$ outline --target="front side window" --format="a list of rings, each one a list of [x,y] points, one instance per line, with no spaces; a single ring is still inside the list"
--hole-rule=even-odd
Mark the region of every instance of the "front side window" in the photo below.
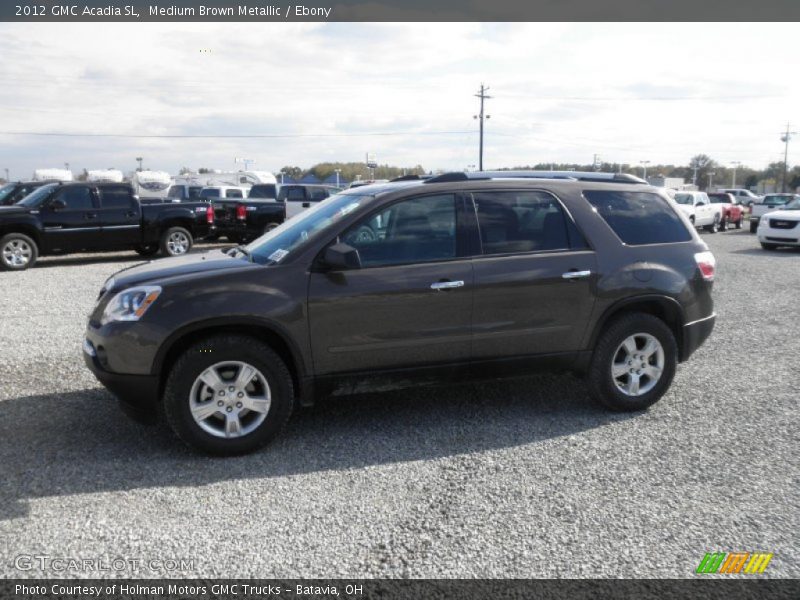
[[[456,204],[454,195],[448,194],[410,199],[396,203],[356,224],[341,236],[341,241],[354,247],[359,251],[362,267],[381,266],[446,260],[456,258]]]
[[[201,187],[197,186],[192,186],[188,188],[188,198],[193,199],[200,197],[200,193],[202,189]]]
[[[299,187],[292,187],[288,189],[286,195],[286,201],[305,201],[306,198],[304,189]]]
[[[200,196],[206,198],[220,198],[220,188],[206,188],[201,190]]]
[[[68,210],[88,210],[94,208],[91,192],[88,187],[78,186],[74,187],[68,187],[61,190],[55,197],[55,199],[63,199]]]
[[[601,191],[585,191],[584,196],[620,239],[624,243],[630,245],[683,242],[692,240],[690,231],[665,199],[658,194],[647,192]],[[676,194],[676,201],[681,194]],[[691,197],[690,193],[685,195]]]
[[[551,194],[535,191],[525,192],[485,192],[473,194],[479,228],[481,244],[483,254],[499,254],[570,249],[570,242],[566,216],[558,201]]]
[[[183,198],[183,186],[178,185],[170,186],[167,196],[174,199],[179,199]]]
[[[310,202],[318,202],[323,200],[327,198],[329,194],[325,188],[312,188],[309,190],[310,196]]]

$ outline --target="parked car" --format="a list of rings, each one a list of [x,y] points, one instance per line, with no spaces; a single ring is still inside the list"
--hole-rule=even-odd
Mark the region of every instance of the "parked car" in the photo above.
[[[753,204],[751,208],[750,225],[750,233],[756,233],[758,229],[760,219],[765,214],[784,206],[800,197],[800,195],[788,193],[775,193],[773,194],[767,194],[757,203]]]
[[[258,448],[279,434],[297,405],[311,405],[317,397],[415,385],[529,374],[538,369],[567,369],[585,376],[591,396],[615,410],[645,410],[667,392],[679,362],[686,361],[711,333],[715,320],[711,294],[715,271],[715,257],[664,193],[629,175],[590,173],[485,172],[448,174],[425,181],[410,181],[352,189],[335,195],[246,246],[158,261],[121,271],[105,282],[89,318],[83,348],[86,365],[107,388],[119,397],[128,413],[149,422],[162,413],[178,436],[193,447],[214,454],[238,454]]]
[[[716,191],[723,193],[731,193],[739,202],[743,206],[749,207],[763,199],[760,196],[747,189],[739,188],[723,188]]]
[[[679,191],[674,194],[674,199],[695,227],[702,227],[707,231],[711,233],[715,233],[719,230],[723,216],[723,207],[718,204],[713,204],[705,192],[693,191]]]
[[[215,213],[215,222],[216,228],[211,239],[224,237],[235,243],[241,243],[248,242],[275,228],[285,221],[285,215],[286,205],[273,199],[255,198],[251,197],[247,199],[216,199],[212,201]]]
[[[36,189],[44,185],[49,182],[32,181],[28,182],[14,182],[6,184],[0,188],[0,206],[9,206],[15,204]]]
[[[278,190],[278,201],[286,204],[286,218],[288,219],[297,215],[321,201],[336,193],[340,192],[341,188],[323,185],[289,184],[285,185],[281,185]]]
[[[785,204],[782,208],[766,213],[761,217],[757,231],[757,236],[762,247],[767,250],[774,250],[781,246],[800,246],[800,196]]]
[[[248,197],[248,187],[232,186],[216,185],[214,186],[205,186],[201,189],[199,194],[200,198],[210,201],[219,198],[235,198],[240,199]]]
[[[167,193],[167,201],[178,202],[197,201],[201,199],[200,191],[204,188],[200,185],[184,184],[172,184]]]
[[[39,255],[64,254],[85,251],[105,251],[133,249],[143,256],[151,256],[160,251],[169,257],[188,253],[195,237],[205,236],[213,227],[213,208],[206,203],[141,205],[129,184],[52,183],[40,187],[14,206],[0,207],[0,267],[6,270],[24,270],[34,265]]]
[[[730,193],[715,192],[707,194],[712,204],[719,204],[722,208],[722,216],[719,227],[721,231],[725,231],[730,223],[737,229],[741,229],[744,221],[744,210],[735,196]]]

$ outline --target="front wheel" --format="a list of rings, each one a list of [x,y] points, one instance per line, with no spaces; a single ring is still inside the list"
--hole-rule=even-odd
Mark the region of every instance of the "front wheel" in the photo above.
[[[772,250],[776,250],[779,246],[775,244],[765,243],[762,242],[761,245],[762,249],[772,251]]]
[[[672,331],[661,319],[645,313],[630,313],[615,320],[602,332],[595,347],[588,375],[589,390],[592,397],[612,410],[625,411],[638,411],[646,409],[660,399],[670,386],[675,373],[677,362],[677,345]]]
[[[24,270],[34,265],[38,257],[38,247],[32,238],[20,233],[11,233],[4,236],[0,240],[0,266],[3,270],[16,271]]]
[[[168,256],[180,256],[186,254],[191,250],[193,243],[193,239],[191,234],[187,229],[178,226],[174,226],[167,229],[162,235],[160,243],[160,248],[162,253]]]
[[[757,232],[758,224],[757,222],[750,221],[750,233],[753,234]]]
[[[265,445],[280,433],[291,415],[294,402],[293,380],[282,359],[267,345],[254,338],[244,336],[230,335],[211,337],[192,346],[179,358],[170,371],[164,390],[163,407],[167,422],[180,439],[190,446],[207,453],[218,455],[233,455],[251,452]]]

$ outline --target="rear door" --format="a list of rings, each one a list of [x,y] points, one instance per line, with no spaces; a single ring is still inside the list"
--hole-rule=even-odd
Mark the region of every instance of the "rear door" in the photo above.
[[[101,243],[104,248],[121,248],[133,246],[141,241],[141,219],[140,206],[133,196],[131,187],[121,184],[119,185],[103,185],[98,187],[98,196],[100,204],[99,213],[99,219],[101,227]]]
[[[96,198],[91,188],[85,185],[67,185],[57,190],[46,205],[41,208],[40,215],[44,232],[44,246],[49,251],[75,252],[84,249],[94,249],[100,242],[100,235],[101,229]],[[54,206],[60,201],[64,201],[63,207]]]
[[[558,199],[549,192],[527,190],[523,191],[489,191],[472,194],[479,235],[478,246],[474,261],[473,357],[476,362],[492,359],[525,359],[533,356],[578,351],[595,301],[596,257]]]

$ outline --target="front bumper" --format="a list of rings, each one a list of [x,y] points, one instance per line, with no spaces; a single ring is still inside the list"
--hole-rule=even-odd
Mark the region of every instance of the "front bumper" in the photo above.
[[[101,384],[119,399],[122,410],[130,417],[142,423],[152,423],[156,421],[159,386],[158,376],[152,375],[133,375],[113,373],[107,370],[101,365],[94,346],[90,340],[86,339],[83,346],[83,354],[85,363]]]
[[[768,226],[760,226],[756,231],[759,242],[767,244],[784,245],[790,245],[795,246],[800,245],[800,223],[791,228],[775,228]]]
[[[682,362],[687,360],[695,350],[700,347],[709,336],[713,330],[716,318],[716,313],[710,316],[684,325],[683,330],[681,353],[680,360]]]

